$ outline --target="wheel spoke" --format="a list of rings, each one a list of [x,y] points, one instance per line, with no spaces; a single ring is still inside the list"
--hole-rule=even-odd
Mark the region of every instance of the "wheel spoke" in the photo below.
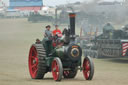
[[[64,71],[64,75],[67,76],[71,73],[68,71]]]
[[[35,59],[36,63],[34,64],[38,65],[38,58],[36,57]]]
[[[64,75],[68,76],[67,75],[66,70],[65,72],[64,70]]]
[[[85,68],[86,71],[89,71],[90,70],[90,66],[86,65]]]
[[[37,65],[35,64],[31,66],[33,67],[31,68],[35,68]]]
[[[88,71],[90,70],[90,65],[88,59],[87,61],[86,59],[85,63],[84,67],[85,65],[85,70]]]
[[[68,76],[67,75],[66,70],[65,72],[64,70],[64,75]]]
[[[37,53],[35,49],[33,50],[34,54],[35,58],[37,55]]]
[[[31,56],[32,59],[35,59],[35,56]]]
[[[57,63],[56,66],[56,72],[59,72],[59,69]]]
[[[85,74],[86,80],[89,76],[89,73],[87,71]]]
[[[35,76],[37,73],[38,69],[35,69],[34,74]]]
[[[57,69],[57,65],[55,64],[57,64],[55,60],[53,63],[52,73],[53,71],[53,76],[55,80],[58,78]]]

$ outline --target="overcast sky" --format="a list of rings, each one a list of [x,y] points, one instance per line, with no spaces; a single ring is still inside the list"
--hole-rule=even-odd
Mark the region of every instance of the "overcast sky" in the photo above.
[[[78,1],[92,1],[90,0],[43,0],[44,5],[49,6],[54,6],[67,3],[72,3]],[[7,3],[8,5],[9,0],[1,0]],[[116,1],[114,0],[103,0],[106,1]],[[122,0],[115,0],[118,1],[124,1]]]

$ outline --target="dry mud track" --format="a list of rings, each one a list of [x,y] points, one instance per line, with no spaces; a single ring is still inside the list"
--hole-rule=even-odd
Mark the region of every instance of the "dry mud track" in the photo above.
[[[52,75],[53,74],[49,73],[45,76],[45,79],[39,80],[35,80],[31,79],[31,78],[28,71],[28,57],[29,49],[32,43],[36,41],[35,40],[37,37],[41,39],[42,39],[44,28],[48,23],[30,23],[25,19],[0,19],[0,85],[128,85],[128,58],[115,58],[97,59],[93,59],[95,66],[95,72],[94,77],[92,81],[88,81],[84,80],[84,78],[82,72],[79,72],[76,77],[75,79],[64,79],[60,82],[56,82],[52,79]]]

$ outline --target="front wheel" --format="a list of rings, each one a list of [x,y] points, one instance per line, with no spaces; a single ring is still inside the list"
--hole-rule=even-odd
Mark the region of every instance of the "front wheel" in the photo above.
[[[83,63],[83,74],[86,80],[92,80],[94,73],[94,65],[92,59],[88,56],[89,57],[85,57]]]
[[[61,81],[63,74],[63,69],[61,60],[59,58],[55,58],[52,63],[52,71],[53,79],[56,81]]]

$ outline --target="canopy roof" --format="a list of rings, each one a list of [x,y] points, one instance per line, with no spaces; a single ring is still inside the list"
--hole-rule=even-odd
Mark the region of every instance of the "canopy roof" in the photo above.
[[[41,0],[11,0],[9,1],[10,7],[30,7],[39,6],[39,7],[43,6],[43,1]]]

